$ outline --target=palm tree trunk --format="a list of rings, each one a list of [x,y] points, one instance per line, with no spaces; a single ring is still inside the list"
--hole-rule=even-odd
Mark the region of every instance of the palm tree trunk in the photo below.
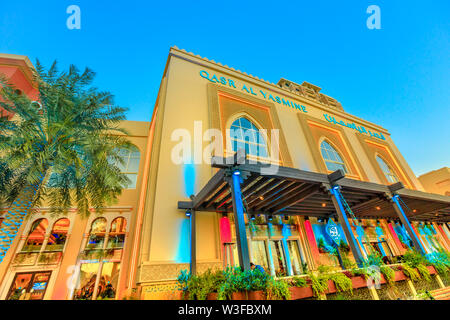
[[[32,208],[33,199],[42,182],[42,179],[41,182],[34,185],[30,185],[24,188],[22,192],[19,195],[14,201],[5,216],[2,224],[0,230],[0,264],[3,260],[3,259],[11,246],[24,219],[28,214]]]

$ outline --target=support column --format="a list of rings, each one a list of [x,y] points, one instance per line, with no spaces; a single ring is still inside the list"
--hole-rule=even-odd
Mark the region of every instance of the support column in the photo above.
[[[392,200],[394,209],[396,212],[402,223],[405,227],[411,239],[416,250],[422,254],[423,255],[427,254],[426,253],[419,239],[408,220],[404,212],[402,207],[399,202],[399,195],[395,195],[391,198]]]
[[[364,259],[355,238],[350,225],[344,209],[341,201],[340,196],[339,186],[335,186],[330,189],[331,194],[331,198],[333,202],[340,223],[343,229],[349,244],[351,250],[358,266],[359,267],[363,267],[363,263]]]
[[[241,173],[238,169],[231,172],[231,177],[228,177],[227,180],[231,187],[234,218],[235,224],[237,245],[239,261],[240,267],[244,270],[250,270],[250,265],[249,252],[246,234],[244,215],[244,210],[242,198],[241,187]]]
[[[190,221],[190,246],[191,252],[190,269],[191,275],[196,275],[197,264],[196,261],[196,212],[193,210],[191,210]]]

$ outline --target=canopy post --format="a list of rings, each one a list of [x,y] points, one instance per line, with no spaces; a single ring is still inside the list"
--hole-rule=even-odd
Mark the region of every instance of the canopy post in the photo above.
[[[232,195],[233,211],[235,224],[237,245],[239,261],[239,263],[243,271],[250,270],[250,264],[249,251],[246,233],[244,214],[244,209],[241,190],[241,171],[237,169],[231,171],[231,176],[227,177],[226,179],[229,184],[231,188]]]
[[[335,186],[330,189],[331,197],[333,203],[337,213],[338,219],[344,231],[346,237],[349,243],[350,248],[355,258],[358,267],[363,267],[364,258],[358,245],[355,238],[349,222],[341,201],[340,195],[339,186]]]
[[[197,268],[196,249],[196,214],[195,210],[191,210],[190,217],[190,252],[191,250],[190,269],[191,275],[196,275]]]
[[[411,225],[400,203],[399,202],[400,196],[398,195],[394,195],[391,199],[393,203],[394,210],[395,210],[402,223],[405,227],[411,239],[416,250],[422,254],[423,255],[427,254],[426,253],[417,235]]]

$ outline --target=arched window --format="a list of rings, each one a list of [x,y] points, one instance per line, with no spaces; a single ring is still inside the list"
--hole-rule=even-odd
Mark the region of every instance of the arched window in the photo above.
[[[39,252],[43,243],[45,239],[46,230],[48,226],[48,222],[46,218],[42,218],[35,221],[34,221],[28,234],[26,242],[22,249],[22,251],[33,252]]]
[[[134,147],[130,150],[120,150],[119,154],[123,161],[123,164],[119,162],[116,163],[122,173],[126,175],[131,182],[123,187],[126,189],[134,189],[136,188],[138,172],[139,171],[140,153],[138,149]]]
[[[119,218],[114,219],[111,225],[111,228],[109,233],[108,248],[123,248],[125,240],[126,228],[126,222],[125,218],[121,217],[117,217]]]
[[[346,173],[348,172],[346,168],[345,164],[338,152],[326,141],[324,140],[321,144],[320,149],[321,147],[321,153],[324,160],[327,168],[329,171],[333,171],[333,172],[339,169],[341,169]]]
[[[230,134],[232,149],[235,152],[240,149],[245,149],[247,154],[259,157],[268,158],[268,151],[267,144],[263,136],[258,129],[251,121],[244,117],[240,117],[233,122],[230,128]]]
[[[92,222],[91,229],[89,235],[89,239],[87,245],[86,243],[86,248],[89,249],[103,249],[103,246],[105,238],[106,228],[106,224],[107,222],[105,218],[98,218]]]
[[[395,183],[399,181],[394,171],[381,157],[377,155],[376,158],[377,161],[380,167],[386,178],[389,183]]]
[[[67,237],[67,235],[70,223],[69,219],[65,218],[62,218],[55,222],[55,223],[52,230],[46,247],[46,251],[62,251],[64,247]]]

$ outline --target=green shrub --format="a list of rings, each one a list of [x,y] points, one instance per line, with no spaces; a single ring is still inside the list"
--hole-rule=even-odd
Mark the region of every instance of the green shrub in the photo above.
[[[293,277],[290,282],[291,286],[298,287],[305,287],[307,286],[307,282],[305,278],[303,277]]]
[[[380,266],[384,265],[384,263],[380,254],[376,252],[371,254],[370,253],[367,257],[367,259],[364,263],[364,264],[366,267],[371,266]]]
[[[402,258],[403,262],[412,268],[416,268],[418,265],[422,264],[426,264],[427,262],[425,257],[417,251],[415,250],[408,250],[403,256]]]
[[[394,285],[395,283],[394,278],[395,280],[395,272],[391,267],[387,266],[382,266],[380,267],[380,271],[384,276],[384,277],[389,285]]]
[[[227,268],[223,273],[224,280],[217,285],[218,299],[221,300],[230,299],[232,293],[236,292],[251,291],[260,291],[258,290],[267,291],[268,282],[273,278],[269,275],[256,270],[243,271],[238,267],[234,268]]]
[[[406,277],[413,281],[418,281],[420,278],[420,276],[418,272],[415,268],[411,267],[407,264],[404,265],[402,270]]]
[[[318,297],[325,292],[328,288],[328,279],[322,275],[318,276],[313,275],[315,274],[310,273],[308,274],[310,281],[311,279],[311,287],[313,291],[314,296]]]
[[[272,278],[268,281],[267,288],[267,292],[266,290],[268,300],[290,300],[291,296],[288,283],[286,281],[282,280],[276,280]]]
[[[353,288],[351,279],[342,273],[334,273],[328,275],[328,279],[333,281],[335,285],[338,292],[348,292],[353,293]]]
[[[422,278],[423,278],[428,282],[430,282],[432,280],[431,275],[428,269],[425,265],[421,264],[419,264],[418,266],[417,264],[417,269]]]

